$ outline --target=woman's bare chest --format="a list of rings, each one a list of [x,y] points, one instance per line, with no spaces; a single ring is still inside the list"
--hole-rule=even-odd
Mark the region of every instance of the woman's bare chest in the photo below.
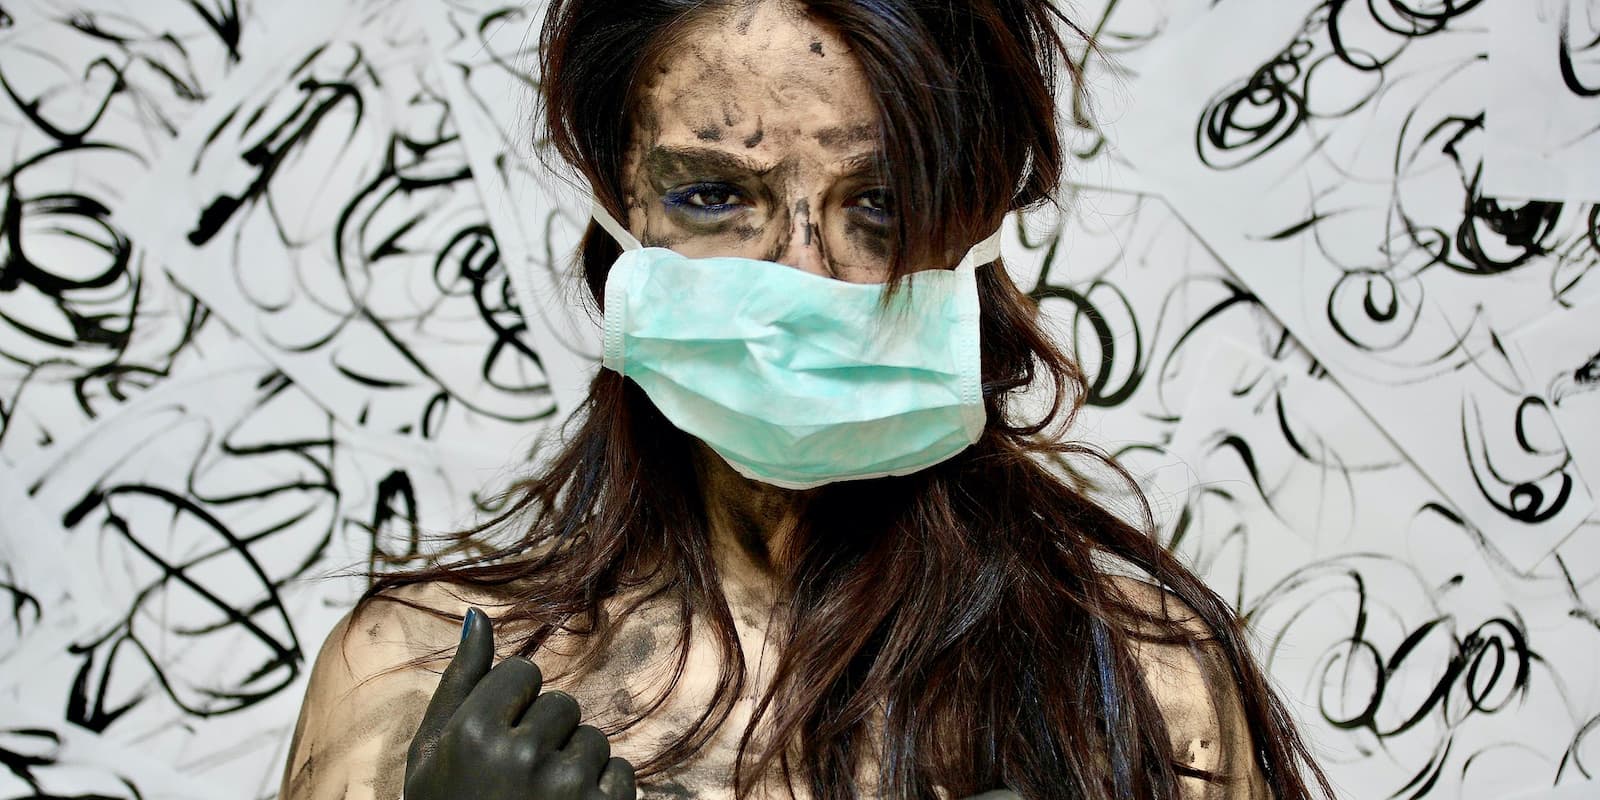
[[[728,712],[719,724],[716,712],[701,725],[711,736],[691,759],[663,773],[640,779],[639,800],[733,800],[733,777],[740,741],[753,717],[759,700],[768,690],[779,655],[776,643],[767,634],[764,611],[759,617],[748,609],[734,610],[745,674],[741,688],[730,674],[724,678],[722,653],[702,620],[696,622],[681,672],[673,679],[680,656],[680,624],[675,615],[644,608],[618,623],[618,631],[602,662],[588,673],[559,676],[554,673],[568,664],[558,656],[535,658],[550,677],[545,688],[563,690],[579,700],[584,722],[608,731],[613,755],[625,758],[638,767],[667,748],[714,708],[719,683],[726,679]],[[756,798],[808,800],[804,791],[786,792],[780,778],[757,791]],[[624,730],[611,732],[648,709],[648,714]],[[753,747],[759,747],[759,733],[772,716],[769,709]]]

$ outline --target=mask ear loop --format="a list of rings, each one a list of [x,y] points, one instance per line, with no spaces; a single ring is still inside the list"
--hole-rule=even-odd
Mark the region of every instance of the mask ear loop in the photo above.
[[[995,262],[1001,255],[1003,225],[989,236],[971,247],[954,271],[960,276],[973,275],[972,279],[958,281],[957,303],[964,335],[957,338],[957,359],[960,369],[961,412],[964,430],[969,444],[978,442],[986,425],[987,412],[983,401],[981,382],[981,359],[979,337],[980,316],[975,273],[977,266]]]
[[[603,206],[597,197],[592,197],[591,217],[620,244],[624,251],[630,251],[643,249],[642,243],[621,225]]]
[[[1001,245],[1004,228],[1000,227],[988,237],[974,245],[967,253],[957,266],[955,271],[975,271],[977,266],[989,264],[997,260],[1001,254]]]

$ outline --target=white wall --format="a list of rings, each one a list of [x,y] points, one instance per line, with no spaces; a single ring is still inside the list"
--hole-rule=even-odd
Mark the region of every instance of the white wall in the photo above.
[[[581,395],[594,362],[593,327],[564,268],[587,207],[581,195],[544,174],[528,143],[530,11],[489,0],[194,0],[11,0],[0,33],[0,160],[7,225],[0,237],[0,689],[0,751],[38,755],[38,765],[0,770],[0,798],[92,792],[149,798],[272,797],[311,655],[360,584],[317,577],[385,553],[414,556],[413,533],[459,525]],[[1069,216],[1035,215],[1007,232],[1008,268],[1037,297],[1097,381],[1077,435],[1107,445],[1148,476],[1170,542],[1251,618],[1261,652],[1347,797],[1491,797],[1581,783],[1599,761],[1598,519],[1583,479],[1600,480],[1600,305],[1600,97],[1600,6],[1591,0],[1324,3],[1302,0],[1083,0],[1072,7],[1107,52],[1088,61],[1099,127],[1079,131]]]

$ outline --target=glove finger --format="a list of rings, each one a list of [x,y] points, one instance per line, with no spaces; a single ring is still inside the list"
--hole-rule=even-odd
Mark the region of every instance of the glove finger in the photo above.
[[[493,636],[492,625],[487,615],[476,608],[469,608],[464,620],[462,639],[450,662],[441,675],[440,681],[431,699],[412,744],[412,755],[426,755],[432,752],[450,720],[474,688],[490,669],[493,659]]]
[[[607,800],[637,800],[637,792],[634,769],[631,763],[619,757],[612,757],[606,764],[599,781],[599,789]]]
[[[597,781],[610,757],[610,747],[607,738],[598,728],[590,725],[581,725],[573,731],[560,756],[578,765],[580,773]]]
[[[553,690],[540,695],[522,716],[513,731],[513,735],[533,741],[539,753],[544,754],[556,753],[564,748],[580,720],[580,709],[576,700],[564,692]]]
[[[518,718],[537,696],[542,685],[542,676],[539,668],[526,658],[510,657],[499,663],[482,679],[463,703],[455,717],[455,721],[472,720],[490,723],[495,730],[504,731],[511,729]]]

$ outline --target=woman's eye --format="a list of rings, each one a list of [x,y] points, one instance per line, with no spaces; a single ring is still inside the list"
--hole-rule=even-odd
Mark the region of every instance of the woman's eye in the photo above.
[[[743,203],[744,197],[735,187],[715,185],[697,185],[667,193],[663,199],[669,205],[683,209],[691,213],[710,214],[728,211]]]
[[[725,191],[703,191],[693,193],[689,199],[690,204],[701,207],[720,207],[734,204],[734,200],[738,199],[738,195],[734,193]]]
[[[887,189],[875,189],[858,195],[851,205],[852,209],[860,209],[866,212],[868,216],[879,220],[886,219],[891,213],[891,201]]]

